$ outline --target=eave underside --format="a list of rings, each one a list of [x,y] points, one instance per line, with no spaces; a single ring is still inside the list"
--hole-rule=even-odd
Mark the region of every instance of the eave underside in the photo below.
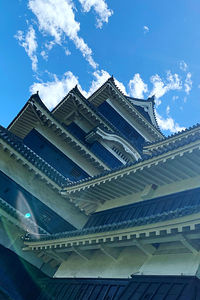
[[[200,226],[200,214],[196,214],[186,217],[184,217],[166,222],[155,223],[150,226],[140,226],[132,228],[128,228],[116,231],[94,234],[82,237],[62,238],[54,240],[40,241],[25,241],[25,246],[24,251],[32,251],[37,255],[45,259],[54,260],[58,263],[69,262],[73,259],[74,255],[86,262],[92,260],[95,255],[102,253],[114,262],[116,263],[121,253],[127,249],[133,253],[141,252],[142,255],[149,257],[165,254],[173,254],[188,253],[194,255],[198,255],[200,248],[199,230]]]
[[[199,159],[200,155],[199,142],[198,143],[185,148],[176,150],[174,153],[170,152],[165,154],[145,161],[101,177],[97,178],[72,186],[69,185],[66,189],[66,194],[71,200],[76,205],[88,213],[94,212],[101,203],[107,201],[117,198],[123,197],[143,191],[146,186],[153,185],[156,187],[167,185],[197,177],[200,173],[200,166]]]

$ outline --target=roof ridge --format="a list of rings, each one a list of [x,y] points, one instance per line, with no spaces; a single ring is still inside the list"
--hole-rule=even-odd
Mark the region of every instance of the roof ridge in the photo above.
[[[198,123],[194,125],[189,127],[177,132],[167,136],[162,140],[158,141],[151,142],[147,142],[146,141],[145,146],[148,146],[156,144],[162,142],[164,142],[170,139],[175,137],[180,136],[180,135],[188,132],[188,133],[193,130],[199,127],[200,129],[200,123]]]
[[[69,187],[81,184],[81,183],[86,182],[103,177],[109,174],[113,174],[116,172],[130,167],[149,160],[157,156],[163,155],[163,154],[178,148],[174,143],[173,145],[174,147],[170,149],[163,149],[161,152],[157,153],[151,153],[150,155],[144,154],[141,158],[134,162],[128,163],[125,165],[120,166],[115,168],[110,171],[111,170],[106,170],[100,174],[96,175],[95,176],[86,178],[76,182],[71,183],[67,186]],[[183,146],[183,144],[182,144],[178,147]],[[188,143],[185,143],[184,145],[186,144]],[[200,128],[200,123],[199,126]],[[158,141],[161,142],[163,141]]]
[[[10,146],[16,151],[19,153],[35,167],[43,173],[53,181],[62,187],[62,186],[66,186],[66,182],[68,181],[69,183],[69,179],[64,176],[55,169],[42,158],[26,145],[21,138],[17,136],[6,128],[0,125],[0,139],[2,139]],[[36,158],[34,159],[31,159],[27,156],[24,155],[26,154],[20,151],[23,149],[19,149],[19,147],[14,147],[13,143],[12,145],[12,139],[19,144],[22,148],[30,153]],[[37,159],[38,160],[48,168],[46,172],[44,172],[45,169],[39,167],[37,161],[35,159]],[[61,178],[59,179],[53,179],[52,176],[49,176],[49,172],[50,170],[53,171],[54,175],[55,175]],[[7,134],[7,137],[11,139],[11,141],[9,141],[6,137]],[[3,130],[4,135],[3,137],[1,133]]]
[[[200,203],[196,203],[196,198],[191,204],[187,204],[187,200],[184,204],[184,197],[177,207],[175,204],[173,208],[174,199],[178,194],[180,198],[184,193],[189,194],[199,191],[199,188],[194,188],[189,190],[174,193],[146,200],[145,199],[146,205],[152,206],[152,202],[155,206],[157,204],[160,210],[160,211],[155,210],[148,215],[135,217],[133,213],[129,220],[125,219],[121,221],[121,216],[118,221],[110,221],[110,223],[107,223],[85,227],[81,229],[74,230],[57,233],[51,235],[45,236],[40,239],[41,241],[45,240],[49,240],[61,238],[66,238],[85,235],[95,233],[111,231],[136,226],[140,226],[176,218],[191,214],[200,211]],[[126,209],[130,212],[130,207],[134,208],[143,205],[143,201],[126,205],[120,207]],[[166,198],[170,198],[171,203],[173,207],[166,208],[165,203]],[[121,209],[120,214],[125,213]],[[117,209],[115,208],[109,210],[111,211]],[[92,215],[91,218],[95,217],[95,215]],[[99,216],[102,212],[98,212]],[[88,223],[91,222],[89,218]],[[34,241],[34,237],[33,239],[30,241]]]

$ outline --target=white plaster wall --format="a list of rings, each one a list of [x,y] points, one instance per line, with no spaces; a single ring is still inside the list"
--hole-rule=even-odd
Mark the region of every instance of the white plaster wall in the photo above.
[[[181,254],[174,254],[156,255],[149,258],[139,270],[140,274],[147,275],[186,275],[191,276],[196,274],[200,261],[200,256],[199,254],[195,255],[190,253],[183,253]]]
[[[114,278],[125,278],[129,277],[132,273],[137,273],[142,265],[146,259],[146,256],[139,250],[135,248],[134,251],[134,253],[132,247],[123,249],[118,258],[116,262],[99,250],[96,250],[91,256],[89,260],[85,260],[76,254],[72,254],[67,261],[62,263],[54,276],[55,278],[64,277],[91,277]]]
[[[195,255],[191,253],[174,254],[156,255],[148,257],[139,250],[135,248],[125,248],[121,253],[116,261],[114,261],[98,250],[92,255],[88,261],[75,254],[72,254],[67,261],[63,262],[53,277],[59,278],[62,277],[91,277],[114,278],[125,278],[130,277],[131,274],[144,275],[194,275],[197,273],[200,261],[200,254]]]

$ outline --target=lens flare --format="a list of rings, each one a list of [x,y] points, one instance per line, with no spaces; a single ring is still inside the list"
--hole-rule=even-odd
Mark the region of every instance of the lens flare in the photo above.
[[[24,232],[28,232],[29,233],[37,239],[38,239],[40,235],[38,229],[38,228],[34,214],[28,202],[25,197],[21,191],[18,191],[16,195],[16,199],[13,199],[13,206],[16,208],[18,221],[20,223],[20,227],[22,228]],[[31,269],[27,263],[21,258],[21,247],[22,249],[21,240],[21,235],[24,233],[20,230],[16,231],[16,227],[11,226],[11,225],[7,220],[6,218],[2,217],[1,216],[1,221],[5,232],[9,240],[9,248],[13,248],[15,253],[17,254],[20,260],[24,267],[31,277],[33,281],[37,284],[37,280],[36,275],[32,273]]]
[[[31,214],[29,213],[27,213],[23,216],[28,219],[29,218],[31,217]]]
[[[21,191],[18,191],[16,202],[16,208],[20,213],[18,214],[18,218],[20,222],[23,229],[31,234],[37,238],[39,237],[39,233],[37,223],[32,210],[25,197],[22,193]],[[31,220],[32,222],[29,221]],[[34,225],[33,223],[34,221]]]

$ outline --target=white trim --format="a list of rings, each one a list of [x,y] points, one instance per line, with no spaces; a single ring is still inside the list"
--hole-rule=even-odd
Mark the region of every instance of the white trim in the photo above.
[[[153,109],[152,102],[136,100],[130,97],[127,98],[135,105],[144,108],[144,111],[147,112],[151,120],[155,127],[157,127],[157,124],[153,113]]]
[[[123,147],[124,151],[128,153],[130,155],[136,160],[140,159],[141,157],[137,151],[125,140],[119,136],[115,134],[105,132],[105,131],[99,128],[96,130],[96,134],[100,136],[103,139],[109,141],[115,142],[119,144]]]
[[[38,249],[42,250],[46,247],[54,248],[56,246],[65,244],[65,248],[72,247],[75,242],[77,246],[85,246],[89,245],[94,244],[94,246],[100,243],[107,244],[114,242],[116,238],[118,239],[116,242],[118,245],[119,241],[123,241],[123,238],[126,237],[125,241],[131,240],[135,241],[136,246],[137,244],[137,240],[143,240],[152,243],[151,238],[151,234],[154,233],[153,239],[155,240],[154,243],[156,243],[156,240],[160,238],[165,240],[167,238],[171,241],[176,240],[180,241],[182,237],[180,233],[184,232],[184,227],[189,227],[190,231],[195,230],[196,225],[200,224],[200,213],[196,213],[174,219],[170,219],[166,221],[162,221],[155,223],[130,227],[109,231],[93,233],[90,233],[86,235],[82,235],[73,237],[66,237],[54,239],[47,240],[31,241],[25,241],[24,245],[28,246],[28,250],[33,250]],[[177,229],[178,233],[172,236],[174,229]],[[166,232],[166,236],[162,237],[161,235],[164,230]],[[186,233],[189,234],[189,232]]]
[[[101,143],[114,157],[120,161],[121,161],[121,164],[122,162],[124,166],[126,163],[126,161],[119,156],[118,156],[116,152],[114,152],[114,150],[109,147],[104,141],[101,141]]]

